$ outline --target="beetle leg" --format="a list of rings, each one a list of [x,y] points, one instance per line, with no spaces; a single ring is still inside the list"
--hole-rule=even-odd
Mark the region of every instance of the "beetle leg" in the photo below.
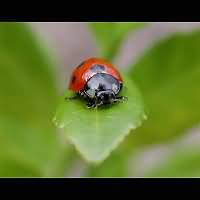
[[[120,97],[115,97],[117,98],[113,99],[113,102],[119,102],[123,101],[128,100],[128,97],[124,96],[118,96]]]
[[[103,104],[102,100],[101,102],[96,104],[97,108],[98,107],[102,105],[103,105]]]
[[[86,104],[87,106],[87,108],[91,108],[93,104],[90,102]]]
[[[79,92],[79,95],[84,98],[87,98],[87,96],[84,91],[80,91],[82,92]]]
[[[96,102],[90,99],[85,100],[87,101],[87,104],[86,104],[88,108],[92,108],[96,107]]]
[[[77,92],[76,94],[70,97],[65,97],[65,100],[73,100],[78,98],[79,97]]]
[[[128,100],[128,97],[124,96],[120,96],[115,98],[119,99],[117,100],[123,100],[121,101]]]
[[[90,103],[87,103],[87,107],[89,108],[93,108],[97,107],[97,104],[92,102],[88,102]]]

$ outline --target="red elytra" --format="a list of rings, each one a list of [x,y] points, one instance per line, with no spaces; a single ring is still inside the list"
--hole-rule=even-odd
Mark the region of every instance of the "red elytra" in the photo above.
[[[84,89],[85,85],[88,81],[88,80],[94,76],[97,72],[91,70],[92,66],[97,65],[103,66],[103,68],[100,73],[105,73],[111,75],[120,82],[123,82],[122,78],[120,74],[117,70],[112,64],[107,62],[106,60],[98,58],[89,58],[83,62],[77,67],[75,69],[72,74],[69,86],[69,89],[75,92],[78,92]]]

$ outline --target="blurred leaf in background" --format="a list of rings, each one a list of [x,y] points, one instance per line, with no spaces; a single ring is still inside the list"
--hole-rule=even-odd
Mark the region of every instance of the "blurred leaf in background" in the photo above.
[[[128,23],[124,22],[118,23],[120,22],[113,22],[107,23],[109,22],[101,23],[94,22],[96,23],[91,23],[89,24],[92,31],[93,32],[97,42],[97,47],[99,51],[98,54],[102,57],[106,59],[111,60],[115,57],[119,50],[123,42],[127,37],[129,33],[143,27],[146,23],[140,23],[134,22]]]
[[[146,51],[130,69],[130,76],[136,83],[140,89],[144,97],[144,100],[149,110],[148,114],[149,116],[147,121],[138,129],[133,131],[119,149],[115,152],[101,165],[95,168],[89,168],[88,173],[93,176],[100,174],[102,176],[128,176],[127,167],[129,157],[134,155],[134,151],[143,146],[157,144],[161,142],[166,142],[175,139],[178,135],[183,134],[185,129],[192,127],[200,122],[200,92],[199,94],[200,83],[200,31],[185,33],[177,33],[168,38],[158,42],[151,48]],[[198,155],[199,154],[185,153],[186,159],[188,161],[191,154],[191,161],[194,164],[184,165],[185,171],[190,171],[195,164],[199,166]],[[180,176],[184,174],[174,171],[172,173],[172,168],[178,165],[180,168],[184,161],[177,161],[178,163],[163,165],[162,169],[167,171],[167,166],[169,166],[169,173],[162,173],[167,175]],[[117,165],[120,165],[122,169],[112,171],[111,162],[113,167]],[[176,154],[181,160],[184,155]],[[176,160],[175,155],[172,160]]]
[[[56,89],[53,63],[43,48],[40,41],[36,41],[35,36],[27,25],[23,23],[0,23],[0,98],[0,176],[63,176],[66,162],[67,154],[63,145],[51,121],[55,109],[56,99]]]
[[[200,34],[199,30],[194,32],[186,33],[178,33],[166,39],[159,42],[145,53],[133,67],[130,73],[131,76],[138,85],[142,92],[149,110],[149,119],[136,133],[132,139],[130,137],[131,145],[142,144],[153,144],[173,139],[184,132],[184,130],[192,127],[200,122],[200,95],[199,91],[200,85]]]
[[[184,149],[177,151],[179,152],[173,152],[168,158],[163,161],[163,163],[159,163],[157,166],[152,169],[146,171],[144,175],[144,176],[149,177],[199,177],[200,173],[200,149],[198,148],[186,148],[188,149]]]

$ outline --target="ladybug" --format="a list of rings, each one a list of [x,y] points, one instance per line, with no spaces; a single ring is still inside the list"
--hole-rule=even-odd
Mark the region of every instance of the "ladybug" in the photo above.
[[[66,99],[74,99],[78,97],[82,98],[86,101],[89,108],[93,107],[98,107],[102,105],[109,104],[113,104],[111,103],[122,101],[128,97],[118,96],[123,86],[123,82],[122,78],[120,74],[113,65],[102,59],[98,58],[89,58],[76,67],[72,74],[71,79],[69,85],[69,89],[75,93],[75,95]]]

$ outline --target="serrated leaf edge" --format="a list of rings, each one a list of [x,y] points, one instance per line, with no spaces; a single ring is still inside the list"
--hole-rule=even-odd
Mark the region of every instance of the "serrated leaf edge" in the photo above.
[[[147,120],[147,116],[144,112],[141,119],[141,120],[134,124],[130,124],[127,129],[128,131],[122,134],[117,138],[115,140],[111,146],[111,148],[107,150],[102,154],[101,158],[96,160],[92,159],[88,159],[87,156],[86,156],[82,153],[80,148],[79,148],[77,143],[73,140],[73,137],[66,135],[66,137],[69,141],[74,147],[76,150],[85,161],[91,164],[97,165],[101,163],[110,155],[112,151],[114,151],[130,132],[135,129],[141,126],[143,121],[146,120]],[[63,128],[66,126],[63,124],[59,125],[58,121],[56,120],[56,116],[55,118],[54,116],[53,121],[58,128]]]

